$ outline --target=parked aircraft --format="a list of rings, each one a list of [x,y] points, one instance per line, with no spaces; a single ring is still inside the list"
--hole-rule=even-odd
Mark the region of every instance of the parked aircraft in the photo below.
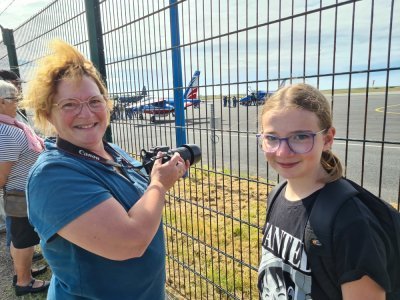
[[[240,99],[239,102],[240,105],[248,106],[255,105],[262,105],[272,94],[276,92],[276,90],[272,91],[268,91],[260,90],[256,91],[249,88],[249,92],[248,95]],[[286,80],[284,80],[280,83],[279,88],[283,87],[285,84]]]
[[[174,115],[175,109],[175,98],[156,98],[152,96],[148,96],[138,102],[134,103],[130,105],[125,109],[128,110],[129,108],[131,116],[138,114],[139,119],[143,119],[145,114],[151,114],[150,121],[155,122],[157,116],[166,116],[170,114]],[[184,94],[184,108],[192,106],[196,108],[200,106],[200,100],[198,97],[198,91],[200,71],[195,71]]]
[[[139,101],[143,99],[147,96],[147,90],[145,86],[143,86],[142,91],[138,94],[128,95],[124,95],[118,96],[118,99],[120,103],[134,103]]]
[[[120,95],[110,95],[110,97],[114,102],[113,109],[111,113],[111,121],[121,119],[133,117],[129,115],[129,111],[125,110],[126,107],[133,103],[135,103],[143,99],[147,96],[147,90],[145,86],[143,86],[142,92],[138,93],[132,93]]]

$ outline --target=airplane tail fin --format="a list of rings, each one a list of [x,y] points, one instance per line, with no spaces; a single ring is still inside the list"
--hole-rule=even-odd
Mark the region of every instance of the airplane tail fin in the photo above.
[[[192,99],[198,99],[198,95],[199,79],[200,71],[195,71],[189,84],[185,92],[184,97],[185,100]]]

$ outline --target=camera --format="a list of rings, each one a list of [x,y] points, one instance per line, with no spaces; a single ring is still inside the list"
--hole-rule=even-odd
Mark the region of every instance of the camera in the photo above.
[[[175,149],[171,149],[167,146],[158,146],[154,147],[147,151],[144,149],[141,150],[141,157],[143,166],[149,175],[150,175],[152,169],[158,152],[162,152],[165,154],[162,158],[162,164],[170,160],[174,153],[179,153],[181,157],[185,160],[189,160],[191,166],[201,160],[201,151],[200,147],[194,144],[185,144]]]

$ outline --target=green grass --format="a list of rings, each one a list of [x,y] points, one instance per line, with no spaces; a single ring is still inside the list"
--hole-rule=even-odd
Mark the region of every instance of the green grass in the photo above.
[[[168,283],[172,289],[187,298],[201,299],[214,298],[227,298],[226,294],[219,290],[224,290],[240,298],[251,299],[258,299],[257,282],[257,272],[249,268],[245,264],[257,267],[259,262],[260,238],[261,238],[259,229],[265,220],[265,207],[267,188],[266,182],[253,182],[243,178],[239,179],[233,178],[225,172],[218,174],[209,170],[197,170],[183,181],[178,182],[167,202],[163,220],[167,224],[166,231],[167,254],[171,258],[167,259],[167,271]]]

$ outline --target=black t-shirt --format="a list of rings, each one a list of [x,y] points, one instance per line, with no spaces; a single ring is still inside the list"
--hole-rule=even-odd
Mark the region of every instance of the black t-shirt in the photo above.
[[[284,196],[285,190],[284,188],[275,201],[263,232],[264,236],[262,242],[262,256],[260,264],[258,284],[261,299],[280,299],[301,300],[305,299],[324,300],[329,298],[319,285],[318,279],[314,278],[308,263],[303,241],[305,227],[311,210],[319,191],[299,201],[288,201]],[[334,228],[333,249],[334,256],[331,261],[335,267],[337,285],[339,290],[341,284],[359,279],[367,274],[387,291],[389,279],[386,269],[386,260],[384,243],[380,237],[382,233],[379,225],[375,218],[361,202],[355,199],[348,200],[338,213]]]

